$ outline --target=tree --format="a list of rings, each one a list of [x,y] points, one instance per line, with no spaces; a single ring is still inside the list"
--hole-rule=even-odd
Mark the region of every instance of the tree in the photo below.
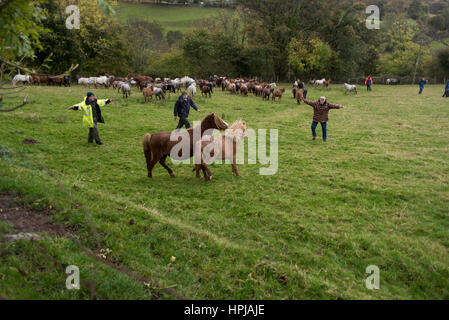
[[[17,0],[5,0],[0,3],[0,57],[5,56],[7,50],[11,54],[13,59],[23,56],[30,57],[34,55],[33,46],[39,46],[39,35],[44,29],[39,23],[45,19],[45,12],[41,6],[41,1]]]
[[[420,20],[427,16],[429,12],[429,5],[423,1],[421,0],[413,0],[413,1],[410,5],[407,12],[408,12],[409,17],[415,20]]]
[[[440,67],[442,72],[444,72],[447,76],[449,73],[449,48],[445,48],[443,49],[442,49],[437,52],[437,56],[439,67]]]
[[[171,30],[167,32],[166,37],[168,45],[171,47],[176,44],[180,44],[182,41],[184,37],[183,33],[180,31],[177,30],[173,31]]]
[[[289,57],[288,61],[294,72],[301,77],[307,76],[308,77],[319,77],[328,76],[330,69],[330,63],[334,54],[334,53],[328,44],[315,37],[305,40],[296,38],[292,39],[289,45]]]

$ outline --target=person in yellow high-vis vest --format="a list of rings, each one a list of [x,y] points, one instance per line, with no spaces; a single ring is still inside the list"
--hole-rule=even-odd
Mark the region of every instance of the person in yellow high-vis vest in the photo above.
[[[83,101],[75,105],[68,108],[68,110],[79,110],[83,111],[83,125],[89,128],[88,142],[92,144],[94,139],[99,146],[103,144],[99,136],[97,125],[98,122],[103,123],[105,122],[102,116],[100,107],[102,107],[110,103],[114,102],[114,99],[96,99],[92,92],[88,92],[86,96]]]

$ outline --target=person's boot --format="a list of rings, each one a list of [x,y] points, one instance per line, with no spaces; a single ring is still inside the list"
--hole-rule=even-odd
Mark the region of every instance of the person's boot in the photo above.
[[[97,143],[97,145],[101,145],[105,144],[101,141],[99,141],[95,143]]]

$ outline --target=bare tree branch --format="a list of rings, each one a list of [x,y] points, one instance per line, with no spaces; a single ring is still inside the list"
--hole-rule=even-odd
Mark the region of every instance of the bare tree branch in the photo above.
[[[28,69],[24,67],[22,67],[12,62],[8,61],[5,60],[0,57],[0,62],[1,62],[7,65],[14,67],[33,75],[40,75],[44,76],[48,74],[45,74],[37,73]],[[70,68],[65,72],[62,74],[55,76],[56,77],[65,76],[69,74],[77,68],[78,68],[79,64],[74,65],[72,64]]]
[[[9,109],[0,109],[0,112],[10,112],[20,108],[24,106],[28,103],[27,98],[29,96],[25,96],[22,104]],[[1,99],[0,101],[1,103]]]
[[[26,86],[22,86],[20,87],[8,88],[4,88],[0,87],[0,91],[2,89],[16,89],[16,91],[9,92],[5,93],[1,93],[0,96],[1,97],[8,95],[15,94],[24,90],[28,88]]]

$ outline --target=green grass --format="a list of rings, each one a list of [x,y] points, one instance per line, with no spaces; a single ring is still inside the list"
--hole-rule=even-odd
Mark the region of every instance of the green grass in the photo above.
[[[147,4],[118,3],[117,11],[117,17],[121,22],[125,22],[130,18],[149,21],[158,21],[164,28],[164,32],[178,30],[184,33],[194,26],[195,23],[203,19],[218,16],[221,10],[227,10],[223,9],[198,7],[168,6],[162,6]]]
[[[345,105],[345,110],[331,110],[328,126],[328,142],[312,141],[310,130],[313,109],[304,105],[298,106],[290,96],[290,85],[281,103],[262,102],[260,98],[233,96],[216,90],[212,99],[196,98],[202,113],[192,112],[190,120],[199,120],[212,110],[223,116],[227,122],[243,118],[251,129],[279,129],[279,172],[272,176],[259,176],[260,165],[238,165],[242,178],[232,177],[230,166],[210,166],[215,178],[210,184],[194,177],[191,165],[172,166],[177,177],[172,180],[160,164],[156,166],[151,180],[147,178],[141,142],[144,133],[174,129],[172,111],[175,95],[165,104],[144,104],[141,94],[135,90],[127,102],[113,90],[95,89],[97,97],[116,97],[116,103],[102,108],[106,123],[98,127],[105,146],[87,145],[87,129],[81,126],[81,112],[66,111],[66,107],[80,101],[87,89],[79,87],[63,88],[42,86],[28,89],[30,104],[17,111],[0,115],[0,145],[13,153],[22,153],[51,169],[73,196],[89,210],[101,239],[101,247],[112,249],[111,258],[139,274],[155,279],[192,299],[449,299],[449,263],[449,172],[447,120],[449,116],[449,99],[442,99],[442,86],[427,86],[423,96],[418,96],[418,86],[375,86],[372,93],[361,92],[356,96],[344,94],[340,85],[327,90],[310,88],[309,98],[316,99],[323,93],[333,102]],[[50,263],[26,240],[15,242],[0,242],[0,295],[10,299],[84,299],[89,297],[86,288],[74,293],[65,289],[65,275]],[[60,190],[56,182],[38,168],[20,157],[14,155],[0,159],[0,189],[26,195],[22,202],[35,207],[55,207],[53,221],[77,227],[82,242],[94,250],[95,244],[84,215]],[[151,298],[147,287],[107,267],[101,267],[96,274],[99,294],[111,298]],[[83,279],[92,279],[94,262],[66,238],[51,236],[39,243],[62,263],[79,265]],[[369,290],[365,288],[366,266],[375,264],[380,268],[380,290]],[[40,143],[32,145],[21,144],[24,138],[37,139]],[[0,222],[0,232],[12,232],[10,226]],[[22,96],[18,95],[7,100],[19,103]],[[170,264],[170,256],[176,256],[176,261]],[[162,299],[173,298],[163,293]],[[127,223],[135,218],[134,226]],[[278,281],[284,275],[287,281]]]

